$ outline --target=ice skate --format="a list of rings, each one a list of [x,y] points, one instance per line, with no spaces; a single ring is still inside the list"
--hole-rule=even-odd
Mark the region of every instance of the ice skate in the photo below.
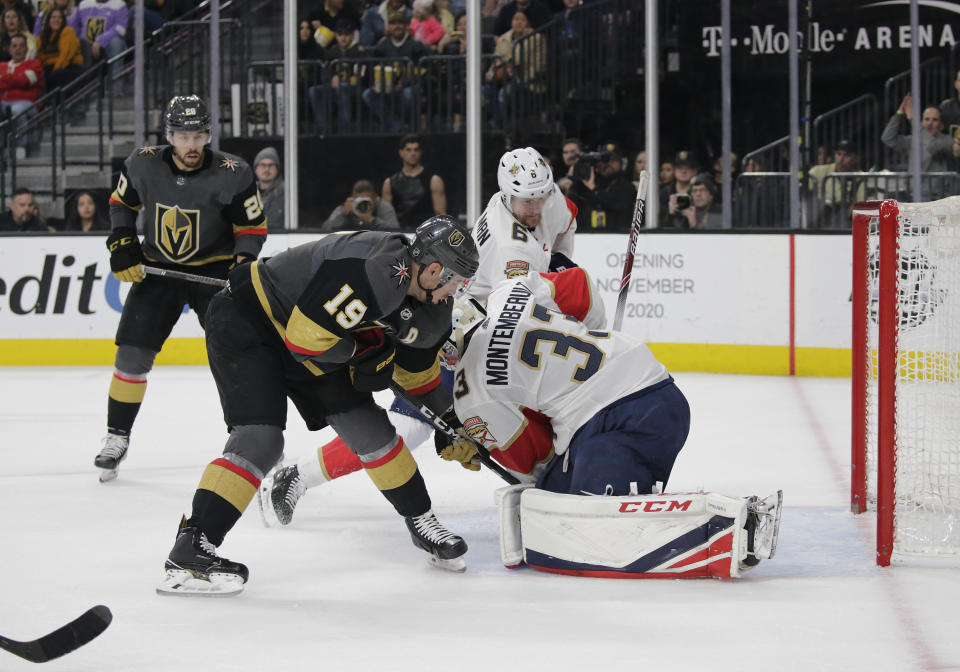
[[[740,562],[744,569],[756,566],[762,560],[769,559],[774,556],[777,544],[781,517],[783,496],[781,490],[762,499],[755,497],[748,497],[746,529],[748,533],[747,550],[747,556]]]
[[[102,439],[103,447],[94,462],[95,466],[101,469],[100,482],[104,483],[117,479],[119,465],[125,458],[129,445],[129,438],[125,436],[109,433]]]
[[[462,538],[446,529],[436,518],[431,509],[419,516],[406,517],[405,521],[415,545],[429,555],[428,561],[435,566],[451,571],[462,572],[466,570],[466,560],[467,544]]]
[[[156,589],[158,594],[169,595],[231,596],[240,593],[249,576],[248,570],[245,565],[228,560],[217,555],[216,548],[199,529],[187,526],[184,519],[174,545],[164,565],[164,577]]]
[[[307,490],[296,464],[276,470],[262,480],[258,493],[258,502],[262,519],[265,526],[270,527],[284,526],[290,524],[297,502]]]

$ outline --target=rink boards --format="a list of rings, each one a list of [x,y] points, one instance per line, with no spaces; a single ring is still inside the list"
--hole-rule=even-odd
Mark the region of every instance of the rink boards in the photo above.
[[[790,375],[845,376],[850,374],[851,252],[849,235],[692,233],[680,235],[650,232],[639,238],[622,329],[645,339],[658,357],[672,370]],[[5,238],[0,249],[0,365],[105,365],[113,362],[113,338],[127,288],[111,276],[103,237],[43,235]],[[588,270],[612,324],[627,246],[627,234],[582,234],[577,237],[574,260]],[[178,323],[158,359],[158,364],[203,364],[206,360],[202,331],[194,315],[186,315]],[[261,256],[271,256],[290,246],[320,238],[319,234],[270,234]]]

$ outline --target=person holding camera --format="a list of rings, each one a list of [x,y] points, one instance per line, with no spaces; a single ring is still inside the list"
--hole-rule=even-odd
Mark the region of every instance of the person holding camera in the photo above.
[[[626,231],[630,229],[635,201],[636,189],[623,169],[622,161],[624,153],[616,142],[602,144],[599,152],[579,154],[571,170],[572,183],[567,193],[578,209],[578,222],[581,227],[602,231]]]
[[[327,233],[342,231],[372,230],[389,231],[399,231],[400,227],[394,208],[391,204],[378,198],[373,182],[363,179],[354,184],[351,195],[346,199],[342,205],[337,206],[321,227],[320,232]]]
[[[677,214],[678,210],[676,197],[681,194],[690,195],[691,180],[697,175],[698,164],[692,152],[685,150],[681,150],[676,155],[673,161],[674,177],[673,181],[662,185],[659,193],[660,203],[660,226],[665,227],[671,226],[667,221],[672,217]],[[682,204],[686,203],[686,199],[681,199]]]
[[[707,171],[695,176],[690,182],[689,193],[672,194],[670,198],[673,210],[668,216],[664,224],[664,228],[703,229],[717,229],[722,228],[722,210],[715,200],[717,189],[712,177]]]

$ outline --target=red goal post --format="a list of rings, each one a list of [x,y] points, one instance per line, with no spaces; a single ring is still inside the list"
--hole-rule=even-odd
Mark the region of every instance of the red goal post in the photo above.
[[[892,559],[916,556],[960,559],[960,196],[927,203],[903,203],[891,200],[858,203],[853,212],[852,357],[852,458],[851,509],[858,514],[872,508],[877,511],[877,564],[889,565]]]

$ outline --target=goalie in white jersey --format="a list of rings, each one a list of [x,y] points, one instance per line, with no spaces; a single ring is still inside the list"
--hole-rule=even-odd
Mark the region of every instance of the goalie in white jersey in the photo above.
[[[774,554],[780,510],[780,493],[764,500],[727,497],[719,494],[650,495],[666,484],[690,428],[690,409],[667,370],[643,343],[623,333],[603,331],[604,309],[582,268],[559,273],[539,274],[498,284],[488,297],[487,314],[462,308],[455,330],[460,357],[454,380],[455,412],[471,441],[453,441],[436,432],[437,451],[466,465],[473,461],[476,443],[488,449],[491,456],[528,484],[498,490],[501,513],[501,549],[506,566],[526,563],[547,571],[607,576],[734,576]]]

